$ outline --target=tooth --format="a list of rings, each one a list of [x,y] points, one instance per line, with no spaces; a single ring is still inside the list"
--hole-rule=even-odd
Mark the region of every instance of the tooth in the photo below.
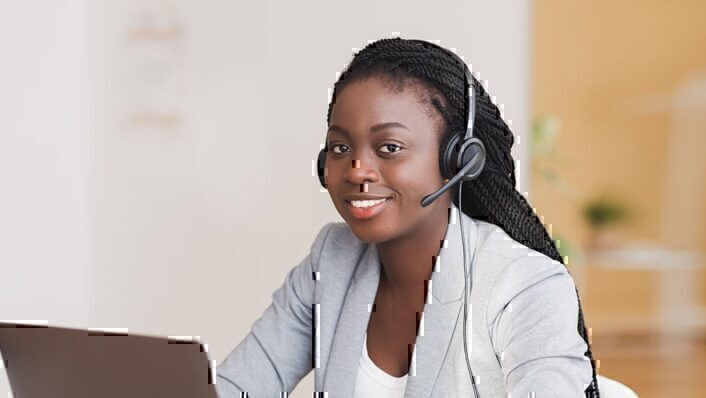
[[[381,203],[385,201],[385,199],[382,199],[378,200],[352,200],[351,202],[354,207],[363,208],[365,208],[373,206]]]

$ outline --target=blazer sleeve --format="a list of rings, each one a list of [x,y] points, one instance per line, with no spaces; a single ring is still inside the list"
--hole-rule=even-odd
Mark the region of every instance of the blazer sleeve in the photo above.
[[[290,392],[312,368],[312,305],[314,301],[314,284],[313,273],[317,271],[319,259],[326,238],[334,223],[328,223],[320,230],[312,246],[310,252],[299,264],[289,271],[283,284],[272,295],[272,302],[259,319],[255,321],[249,333],[216,369],[216,390],[220,398],[241,397],[241,392],[248,392],[250,397],[265,397],[280,398],[280,392]]]
[[[487,307],[492,341],[503,372],[506,391],[513,397],[585,397],[584,391],[592,380],[592,369],[589,359],[584,355],[588,348],[578,331],[578,299],[573,280],[563,264],[543,255],[526,257],[512,262],[500,275],[496,282]]]

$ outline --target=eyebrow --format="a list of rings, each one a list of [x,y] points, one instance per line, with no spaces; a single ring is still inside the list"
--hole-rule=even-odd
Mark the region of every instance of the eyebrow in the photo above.
[[[372,134],[382,130],[390,128],[399,127],[409,131],[409,129],[404,125],[400,123],[396,122],[386,122],[380,123],[375,125],[370,128],[370,133]],[[337,132],[342,134],[347,137],[350,137],[350,133],[345,128],[335,125],[331,125],[328,130],[329,133]]]

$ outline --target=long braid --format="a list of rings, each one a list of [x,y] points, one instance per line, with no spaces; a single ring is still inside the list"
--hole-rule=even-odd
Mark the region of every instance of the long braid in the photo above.
[[[461,210],[467,215],[499,226],[516,241],[565,265],[564,261],[547,231],[523,195],[517,191],[511,147],[514,143],[514,136],[484,88],[474,77],[473,81],[476,97],[476,114],[474,124],[474,136],[482,140],[486,148],[487,155],[485,168],[479,177],[463,185],[463,195],[471,199],[464,202]],[[440,49],[399,38],[385,38],[370,44],[356,54],[335,85],[327,116],[329,124],[337,93],[352,82],[375,76],[384,77],[398,92],[408,85],[421,86],[428,102],[443,116],[445,128],[440,140],[440,148],[451,138],[450,132],[466,129],[465,122],[468,111],[465,93],[463,67],[456,59]],[[586,355],[590,360],[593,372],[592,381],[585,392],[587,398],[599,398],[596,369],[579,298],[578,331],[587,345]],[[458,206],[457,195],[452,193],[453,202]]]

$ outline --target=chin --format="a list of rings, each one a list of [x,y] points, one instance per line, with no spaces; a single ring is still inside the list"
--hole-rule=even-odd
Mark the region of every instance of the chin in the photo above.
[[[366,244],[377,244],[385,242],[395,237],[395,227],[383,222],[372,221],[368,222],[356,220],[351,221],[345,220],[354,235],[362,242]]]
[[[368,232],[363,233],[357,232],[356,229],[351,227],[351,230],[358,240],[365,244],[376,244],[381,243],[387,240],[386,238],[379,236],[375,234],[367,233]]]

